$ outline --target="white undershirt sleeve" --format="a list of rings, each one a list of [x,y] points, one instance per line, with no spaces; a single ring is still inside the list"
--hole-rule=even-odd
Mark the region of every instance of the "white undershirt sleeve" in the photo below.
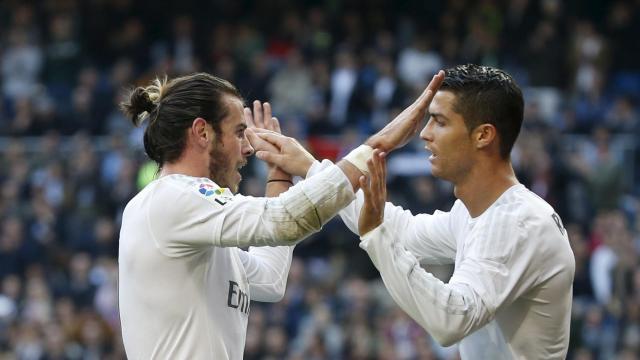
[[[284,295],[286,288],[286,284],[291,263],[294,246],[281,246],[277,247],[252,247],[247,251],[240,249],[236,249],[244,267],[250,288],[250,292],[252,300],[267,302],[273,302],[280,301]]]
[[[512,298],[512,294],[521,286],[522,267],[516,267],[512,272],[508,265],[493,262],[489,259],[470,258],[462,260],[458,265],[450,282],[446,284],[421,268],[417,258],[398,241],[395,227],[391,231],[386,222],[363,236],[360,246],[367,252],[381,275],[386,287],[397,304],[432,335],[438,342],[445,346],[455,343],[492,320],[498,308],[505,302]]]

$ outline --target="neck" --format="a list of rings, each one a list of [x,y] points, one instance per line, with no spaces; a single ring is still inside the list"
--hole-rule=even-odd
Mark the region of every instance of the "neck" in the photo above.
[[[472,170],[463,180],[454,184],[454,195],[463,202],[467,208],[471,216],[475,218],[480,215],[487,209],[509,188],[519,183],[516,177],[510,161],[501,161],[493,165],[479,163]]]
[[[188,157],[182,157],[174,162],[165,162],[162,166],[159,176],[161,177],[174,174],[179,174],[191,176],[196,177],[209,177],[207,170],[207,168],[202,166],[202,162],[190,161]]]

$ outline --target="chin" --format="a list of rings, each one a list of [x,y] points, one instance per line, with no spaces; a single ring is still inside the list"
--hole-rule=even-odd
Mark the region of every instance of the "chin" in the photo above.
[[[440,173],[439,169],[436,169],[438,168],[432,166],[431,168],[431,172],[432,176],[440,178],[441,177],[441,173]]]

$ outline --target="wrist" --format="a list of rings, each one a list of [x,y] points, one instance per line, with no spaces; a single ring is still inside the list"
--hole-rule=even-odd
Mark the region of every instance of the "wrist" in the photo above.
[[[275,168],[270,169],[267,174],[267,180],[276,179],[281,179],[291,181],[293,180],[293,176],[284,171],[278,167],[273,167]]]
[[[267,181],[267,184],[272,183],[282,183],[289,184],[290,186],[294,185],[292,180],[286,179],[281,179],[276,178],[272,179],[268,179]]]
[[[316,160],[315,158],[311,157],[309,158],[308,158],[306,163],[302,166],[301,173],[299,176],[305,178],[311,168]]]
[[[383,151],[389,150],[384,148],[383,143],[381,137],[376,134],[374,134],[365,141],[364,144],[370,146],[370,147],[375,149],[379,149]]]
[[[368,168],[367,161],[372,158],[373,151],[373,147],[365,143],[353,150],[347,155],[343,159],[351,164],[360,170],[365,175],[369,173]]]

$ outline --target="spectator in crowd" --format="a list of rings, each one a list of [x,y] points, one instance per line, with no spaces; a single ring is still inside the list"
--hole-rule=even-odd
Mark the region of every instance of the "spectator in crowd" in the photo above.
[[[106,273],[118,239],[107,239],[120,228],[123,208],[132,196],[155,175],[157,167],[144,158],[141,128],[132,128],[117,108],[130,84],[142,84],[159,75],[177,76],[193,70],[211,72],[238,84],[245,98],[275,101],[274,78],[283,71],[301,93],[279,97],[285,109],[276,111],[285,129],[319,154],[338,154],[352,149],[353,139],[365,139],[417,96],[414,89],[437,61],[444,67],[473,62],[505,68],[522,85],[527,102],[534,96],[538,109],[525,113],[524,132],[514,149],[514,168],[522,181],[555,207],[574,236],[569,236],[577,260],[572,335],[568,358],[597,358],[598,353],[632,359],[637,353],[638,306],[637,265],[620,257],[622,252],[637,257],[640,250],[640,155],[637,138],[640,97],[640,4],[636,1],[595,2],[529,1],[377,2],[366,10],[351,1],[322,4],[249,0],[242,9],[234,1],[163,4],[146,0],[29,2],[10,0],[0,2],[0,258],[0,357],[53,358],[59,353],[76,360],[103,345],[100,359],[123,357],[119,320],[110,318],[109,293],[116,290]],[[336,325],[344,334],[341,358],[401,357],[456,358],[456,346],[441,350],[426,333],[389,339],[397,310],[379,282],[379,277],[352,235],[331,221],[324,230],[296,247],[293,263],[296,269],[282,303],[252,306],[248,335],[259,334],[246,349],[255,358],[265,358],[267,328],[280,334],[272,344],[284,343],[287,358],[334,349],[327,337],[298,343],[301,326],[318,328],[317,322]],[[403,152],[389,157],[390,173],[389,198],[415,212],[452,206],[451,189],[436,181],[434,186],[417,180],[430,173],[420,147],[410,143]],[[331,122],[332,82],[338,63],[333,56],[341,51],[350,51],[356,80],[371,86],[353,86],[348,105],[362,116],[339,123]],[[33,277],[42,279],[39,292],[53,310],[48,324],[29,323],[26,317],[27,284]],[[65,291],[76,278],[71,259],[88,258],[88,280],[94,290],[92,300],[80,305]],[[80,316],[86,313],[102,318],[108,330],[90,340],[79,335]],[[252,161],[243,170],[245,188],[264,182],[265,171],[260,162]],[[626,219],[614,239],[604,239],[601,220],[613,212]],[[420,74],[400,74],[400,61],[409,55],[425,60],[414,65]],[[342,290],[356,277],[368,288],[356,298]],[[331,319],[312,316],[320,303],[331,308]],[[557,93],[557,105],[551,106],[532,94]],[[591,334],[612,332],[618,337],[590,342]],[[600,258],[610,248],[618,261],[602,264]],[[600,284],[610,284],[608,301],[600,301]],[[330,280],[321,279],[326,268],[333,268]],[[598,157],[595,144],[602,144],[605,156]],[[606,128],[607,142],[602,141],[598,128]],[[349,312],[357,303],[366,309]],[[425,24],[425,13],[435,20]]]

